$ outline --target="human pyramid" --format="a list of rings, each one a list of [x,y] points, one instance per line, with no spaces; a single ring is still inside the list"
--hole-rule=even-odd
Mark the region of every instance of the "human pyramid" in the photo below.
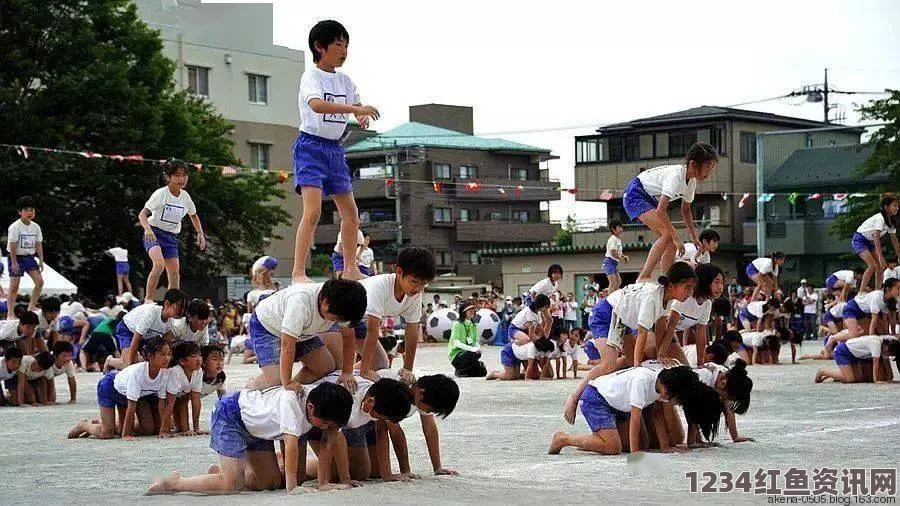
[[[371,477],[393,482],[413,480],[402,422],[418,413],[435,475],[458,474],[443,466],[436,418],[451,415],[460,396],[457,382],[445,375],[414,376],[423,291],[435,277],[435,259],[428,249],[412,246],[399,251],[393,273],[375,274],[359,256],[364,239],[341,141],[350,113],[365,127],[380,116],[376,108],[362,104],[352,80],[335,70],[346,61],[349,34],[337,21],[322,21],[310,31],[309,44],[316,66],[303,74],[300,84],[301,127],[293,149],[296,191],[302,195],[303,210],[296,236],[292,286],[276,290],[272,277],[277,260],[261,256],[250,269],[253,289],[248,296],[247,338],[239,344],[246,360],[256,360],[260,372],[239,391],[225,391],[225,349],[206,340],[210,306],[181,292],[178,236],[186,214],[197,232],[199,249],[207,247],[200,218],[188,192],[189,166],[173,159],[164,165],[165,185],[152,194],[139,214],[145,250],[152,261],[144,304],[109,305],[104,313],[93,313],[77,301],[41,300],[43,248],[32,197],[18,199],[19,219],[9,227],[10,284],[8,319],[0,324],[0,342],[6,349],[0,368],[11,404],[55,403],[54,376],[68,375],[71,402],[76,402],[74,355],[82,366],[105,371],[97,386],[99,418],[78,421],[67,436],[133,440],[137,436],[208,436],[219,459],[204,475],[183,477],[175,473],[152,482],[147,493],[234,493],[243,490],[294,490],[312,478],[320,491],[355,487]],[[569,446],[609,455],[653,449],[680,451],[713,443],[723,415],[733,442],[753,441],[739,435],[734,416],[748,411],[753,383],[748,374],[749,363],[777,363],[781,337],[772,317],[784,305],[774,298],[784,253],[752,261],[746,272],[756,285],[752,302],[739,314],[742,329],[728,327],[729,303],[722,304],[724,271],[711,261],[720,239],[715,230],[696,230],[690,209],[697,186],[715,171],[719,158],[713,146],[699,141],[690,148],[683,163],[642,171],[624,190],[624,206],[630,218],[647,226],[656,236],[636,283],[621,287],[618,265],[629,261],[621,245],[622,224],[613,220],[603,266],[610,281],[609,295],[594,305],[587,334],[561,332],[551,327],[550,296],[558,290],[563,268],[554,264],[530,292],[508,330],[512,340],[499,351],[503,370],[491,371],[486,379],[512,380],[546,377],[550,358],[575,357],[582,346],[589,362],[573,368],[588,371],[565,402],[564,419],[573,424],[579,404],[590,434],[554,433],[549,449],[552,455]],[[843,308],[826,324],[830,335],[821,358],[833,356],[840,371],[820,370],[815,381],[890,380],[891,368],[885,357],[897,354],[895,315],[900,282],[881,273],[885,263],[880,240],[888,232],[898,252],[894,228],[898,199],[886,195],[880,213],[867,220],[853,238],[853,247],[868,266],[859,272],[839,271],[829,279],[829,288],[846,301],[857,279],[862,279],[858,297],[833,306]],[[333,260],[336,277],[323,283],[312,283],[304,269],[321,211],[322,196],[333,197],[342,220]],[[406,322],[402,370],[391,370],[390,347],[379,340],[383,320],[400,317]],[[669,203],[678,199],[691,242],[683,243],[668,216]],[[30,275],[35,286],[27,307],[14,307],[21,276]],[[205,397],[217,392],[208,432],[201,429],[200,414]],[[121,287],[128,280],[127,250],[113,247]],[[151,299],[165,271],[168,287],[161,303]],[[392,471],[388,444],[393,443],[400,473]],[[789,335],[794,357],[799,341]],[[677,409],[682,409],[688,428],[682,426]],[[866,287],[874,276],[877,291]]]

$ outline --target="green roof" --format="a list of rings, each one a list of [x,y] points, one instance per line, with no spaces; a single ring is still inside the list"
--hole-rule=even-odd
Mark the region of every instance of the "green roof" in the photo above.
[[[889,181],[884,173],[858,177],[854,170],[869,158],[873,148],[863,145],[850,145],[797,149],[764,181],[766,190],[817,188],[836,186],[869,186]]]
[[[490,249],[479,250],[479,255],[490,257],[543,255],[548,254],[576,254],[605,252],[605,244],[599,245],[577,246],[553,246],[521,247]],[[757,247],[753,245],[720,242],[717,251],[742,253],[755,252]],[[646,251],[650,249],[653,243],[631,243],[623,245],[623,250],[630,251]]]
[[[381,150],[385,148],[419,146],[458,149],[502,151],[517,151],[533,153],[549,153],[550,150],[527,145],[501,139],[488,139],[416,122],[408,122],[388,131],[371,137],[345,148],[346,153],[357,153]]]

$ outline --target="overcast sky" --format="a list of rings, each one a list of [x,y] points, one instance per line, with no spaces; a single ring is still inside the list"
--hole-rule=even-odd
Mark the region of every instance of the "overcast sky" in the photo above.
[[[900,84],[900,1],[772,1],[734,2],[712,1],[550,1],[461,0],[433,2],[399,0],[322,2],[274,0],[274,43],[308,51],[307,40],[309,28],[320,19],[338,19],[350,32],[349,58],[343,69],[356,82],[365,103],[377,106],[384,116],[373,126],[381,132],[408,121],[408,105],[432,102],[474,106],[475,134],[582,125],[597,125],[666,113],[701,105],[728,105],[785,94],[806,84],[822,83],[823,69],[829,66],[829,85],[844,90],[880,91]],[[551,174],[567,186],[573,185],[573,136],[592,132],[593,127],[527,134],[502,134],[504,138],[551,149],[561,159],[551,162]],[[822,120],[822,105],[787,99],[744,107],[751,109],[818,120]],[[852,105],[864,97],[834,96],[847,109],[848,125],[858,120]],[[580,203],[575,215],[583,220],[599,213]],[[554,219],[567,215],[570,200],[554,206]]]

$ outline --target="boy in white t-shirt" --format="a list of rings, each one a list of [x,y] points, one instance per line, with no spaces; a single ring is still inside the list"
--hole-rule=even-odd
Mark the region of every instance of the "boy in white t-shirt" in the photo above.
[[[328,463],[318,475],[318,487],[319,491],[349,488],[351,485],[334,485],[330,483],[332,457],[336,442],[340,440],[339,429],[348,423],[354,399],[344,387],[330,383],[322,383],[309,390],[308,395],[301,385],[293,383],[289,389],[278,386],[261,391],[245,390],[228,394],[218,400],[211,419],[210,447],[219,454],[219,466],[211,466],[208,474],[183,478],[176,473],[155,481],[147,490],[148,495],[187,492],[203,494],[239,493],[243,489],[257,491],[278,489],[282,483],[282,474],[275,454],[273,441],[284,441],[284,488],[289,494],[306,480],[306,435],[316,426],[328,435],[319,458]]]
[[[305,269],[307,259],[321,211],[322,196],[332,196],[341,218],[341,242],[345,269],[344,277],[353,281],[364,278],[356,261],[357,250],[354,244],[360,221],[356,204],[353,197],[350,173],[341,144],[349,114],[354,114],[361,128],[367,129],[370,119],[377,120],[380,114],[375,107],[362,105],[356,87],[347,75],[335,71],[346,61],[349,34],[338,21],[327,20],[317,23],[310,32],[309,45],[315,66],[303,73],[300,80],[299,103],[301,119],[300,133],[293,147],[293,158],[296,192],[302,196],[303,202],[301,221],[297,231],[292,276],[293,282],[309,282]]]
[[[704,229],[699,236],[699,247],[693,243],[684,243],[684,254],[676,257],[675,261],[680,261],[685,262],[695,268],[701,264],[707,264],[711,262],[711,253],[716,252],[720,241],[720,235],[715,230],[709,229]]]
[[[46,380],[47,400],[45,404],[50,405],[55,404],[57,398],[56,394],[55,377],[65,374],[67,379],[70,397],[68,404],[75,404],[77,387],[76,380],[76,369],[73,360],[74,347],[70,342],[62,341],[57,341],[53,346],[52,354],[54,359],[54,363],[51,367],[47,369],[45,378]]]
[[[0,360],[0,381],[5,382],[15,377],[20,366],[23,355],[22,351],[14,347],[6,350]],[[7,406],[11,401],[4,394],[4,388],[0,388],[0,406]]]
[[[109,356],[104,367],[104,372],[113,369],[122,369],[138,361],[138,354],[142,341],[151,337],[160,336],[171,342],[173,338],[172,333],[172,327],[174,320],[183,316],[187,302],[187,296],[179,289],[169,289],[166,293],[162,304],[152,303],[146,303],[128,312],[117,325],[115,337],[121,351],[121,360]]]
[[[343,249],[341,241],[341,234],[339,231],[336,243],[333,249],[332,257],[332,265],[334,272],[334,276],[338,278],[342,278],[345,267],[343,255]],[[361,230],[357,230],[357,236],[354,251],[359,251],[359,249],[363,244],[365,240],[363,232]],[[354,262],[357,263],[356,260],[356,256],[354,256]]]
[[[116,264],[117,286],[118,292],[116,293],[120,296],[126,291],[131,293],[132,289],[129,276],[130,272],[130,266],[128,258],[128,249],[117,246],[106,250],[106,253],[113,256]]]
[[[28,310],[33,311],[40,296],[43,285],[43,279],[41,274],[44,264],[44,254],[42,242],[42,232],[40,226],[33,221],[36,213],[34,199],[28,195],[18,199],[17,204],[18,213],[20,218],[9,226],[7,243],[9,275],[8,304],[7,319],[14,319],[14,308],[21,278],[26,273],[31,277],[34,287],[29,300]]]
[[[46,373],[54,364],[53,356],[48,352],[42,352],[34,356],[24,355],[21,359],[16,375],[5,381],[4,386],[8,392],[10,403],[16,406],[24,406],[28,404],[35,406],[46,403]]]
[[[606,251],[603,263],[603,267],[609,281],[609,292],[611,293],[618,289],[621,285],[621,278],[619,274],[619,263],[627,263],[628,258],[623,252],[623,244],[619,237],[625,229],[620,220],[611,220],[609,223],[609,229],[611,234],[606,245]]]

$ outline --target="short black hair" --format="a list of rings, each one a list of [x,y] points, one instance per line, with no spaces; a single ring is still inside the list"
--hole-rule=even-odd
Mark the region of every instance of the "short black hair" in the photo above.
[[[713,315],[721,317],[727,317],[731,313],[732,307],[731,303],[726,297],[721,297],[713,301],[712,306],[712,311]]]
[[[707,361],[720,365],[724,365],[728,357],[731,353],[731,350],[727,349],[722,341],[716,341],[707,346],[705,352]]]
[[[336,20],[324,20],[316,23],[310,31],[308,41],[309,48],[313,56],[313,62],[317,63],[321,56],[314,46],[318,43],[321,48],[325,48],[334,42],[342,39],[349,42],[349,34],[344,26]]]
[[[27,208],[35,208],[36,206],[35,200],[30,196],[21,196],[17,201],[17,210],[19,211],[23,210]]]
[[[704,229],[699,235],[699,240],[709,242],[718,242],[721,240],[720,235],[718,232],[712,229]]]
[[[3,355],[6,360],[22,359],[23,353],[19,348],[15,347],[11,347],[5,351]]]
[[[162,336],[155,336],[141,341],[139,351],[144,358],[148,360],[153,355],[157,354],[162,348],[168,344]]]
[[[730,348],[730,343],[735,343],[739,345],[743,345],[743,338],[739,331],[735,330],[728,330],[722,338],[722,342],[726,343],[726,348]]]
[[[550,299],[544,294],[538,294],[532,301],[529,307],[533,312],[537,312],[541,310],[550,306]]]
[[[55,361],[53,355],[49,352],[45,351],[35,355],[35,360],[40,367],[45,370],[49,369],[54,365]]]
[[[536,351],[544,353],[549,353],[554,351],[555,347],[554,343],[549,339],[545,338],[541,338],[534,341]]]
[[[548,268],[547,274],[548,278],[555,272],[558,272],[561,276],[564,272],[562,266],[558,264],[551,264]]]
[[[186,303],[188,299],[187,295],[183,291],[179,289],[172,288],[167,290],[163,298],[163,302],[167,302],[172,305],[180,304],[182,308],[182,313],[183,315],[186,308]]]
[[[211,315],[209,305],[203,300],[195,298],[188,302],[186,314],[191,317],[202,319],[208,319]]]
[[[619,220],[618,219],[614,219],[609,221],[608,226],[609,231],[612,232],[617,228],[622,227],[620,228],[624,228],[624,227],[623,223]]]
[[[196,342],[184,341],[175,345],[172,351],[172,359],[170,367],[173,367],[178,364],[181,360],[194,355],[201,355],[201,350],[199,345]]]
[[[43,313],[45,314],[48,312],[59,312],[61,308],[61,302],[59,298],[53,297],[47,297],[41,301],[40,306]]]
[[[698,282],[695,288],[695,294],[705,298],[710,298],[713,296],[712,289],[712,284],[717,276],[722,276],[723,283],[724,285],[724,274],[721,268],[714,264],[708,263],[698,265],[695,270]]]
[[[412,399],[409,388],[404,384],[396,380],[384,378],[370,386],[366,396],[371,396],[374,400],[374,404],[373,409],[380,415],[395,423],[399,423],[402,420],[407,417],[411,409]]]
[[[422,401],[433,409],[433,414],[442,418],[445,418],[453,412],[459,399],[459,388],[456,382],[451,378],[442,374],[436,374],[419,377],[415,384],[419,388],[422,393]]]
[[[356,324],[363,318],[367,303],[366,289],[357,281],[341,279],[329,279],[323,285],[320,294],[320,299],[328,302],[328,311],[337,316],[343,321],[347,321]]]
[[[52,348],[52,354],[55,358],[65,352],[74,353],[74,347],[71,342],[63,341],[56,341]]]
[[[552,327],[550,332],[549,339],[555,341],[562,337],[568,337],[568,330],[563,326],[555,326],[557,327]]]
[[[313,415],[324,420],[333,422],[340,426],[345,426],[348,422],[351,414],[353,403],[353,398],[349,391],[343,386],[327,382],[323,382],[311,390],[306,398],[306,402],[313,404]]]
[[[19,321],[20,325],[38,325],[39,321],[38,317],[34,312],[30,311],[26,311],[19,316]]]
[[[750,396],[753,386],[753,382],[749,377],[746,370],[747,364],[742,359],[737,359],[734,365],[726,374],[726,390],[731,400],[731,410],[736,414],[742,415],[746,413],[749,408],[750,402]]]
[[[420,281],[429,282],[435,278],[436,274],[436,266],[433,253],[429,249],[418,247],[407,247],[400,250],[397,257],[397,267],[402,270],[403,276],[410,275],[417,277]]]
[[[201,358],[204,362],[212,353],[221,353],[224,358],[225,353],[224,349],[217,345],[206,345],[201,348]]]
[[[397,344],[398,338],[392,334],[387,335],[379,337],[379,343],[387,354],[390,354]]]

